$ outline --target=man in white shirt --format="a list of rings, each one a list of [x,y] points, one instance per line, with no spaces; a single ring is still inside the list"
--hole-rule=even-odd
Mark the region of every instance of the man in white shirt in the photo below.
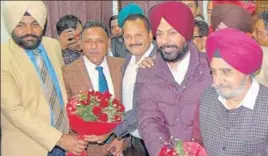
[[[137,127],[135,107],[133,104],[134,99],[133,98],[135,90],[134,88],[136,80],[137,72],[138,72],[139,64],[145,57],[156,55],[157,51],[156,46],[152,43],[153,39],[151,31],[151,27],[148,19],[144,15],[140,14],[130,14],[125,20],[123,26],[123,33],[124,41],[125,45],[130,53],[128,53],[126,57],[126,61],[123,67],[123,71],[122,94],[122,100],[124,105],[127,112],[124,122],[115,129],[114,133],[118,139],[118,142],[122,138],[128,134],[130,134],[132,146],[137,152],[139,156],[148,155],[147,151],[141,138],[138,131]],[[116,152],[120,152],[120,147],[116,147]]]
[[[83,49],[84,56],[78,59],[72,63],[67,65],[63,69],[63,76],[67,92],[68,98],[69,98],[78,94],[82,91],[86,91],[90,89],[102,92],[108,91],[117,99],[121,101],[121,94],[122,74],[121,70],[124,60],[120,58],[111,57],[107,56],[108,49],[110,41],[107,28],[102,22],[94,21],[88,21],[84,26],[81,35],[81,49]],[[103,156],[108,154],[108,144],[103,145],[95,144],[90,144],[88,148],[88,155]],[[91,141],[101,143],[111,134],[108,134],[103,136],[93,137]]]

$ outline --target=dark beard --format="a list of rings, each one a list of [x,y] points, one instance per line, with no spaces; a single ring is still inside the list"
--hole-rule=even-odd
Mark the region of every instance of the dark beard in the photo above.
[[[41,36],[37,36],[32,34],[28,34],[21,37],[16,36],[13,31],[11,34],[11,36],[15,43],[24,49],[31,50],[35,49],[40,45],[42,38],[42,34]],[[30,37],[29,36],[37,39],[35,40],[37,41],[32,41],[31,40],[32,44],[27,43],[29,42],[24,41],[25,36],[26,37]]]
[[[169,62],[176,62],[183,59],[186,54],[187,54],[188,50],[188,45],[186,42],[183,47],[184,48],[181,48],[176,45],[166,45],[159,47],[160,53],[164,61]],[[171,53],[168,53],[164,52],[164,48],[176,48],[176,51]],[[175,53],[177,55],[173,55],[173,56],[171,55]]]

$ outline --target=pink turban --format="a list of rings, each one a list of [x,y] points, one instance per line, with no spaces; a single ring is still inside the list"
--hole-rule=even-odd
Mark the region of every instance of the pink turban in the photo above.
[[[162,18],[163,18],[178,32],[187,40],[188,40],[192,39],[193,35],[194,25],[194,18],[192,13],[188,6],[180,2],[165,2],[167,3],[162,3],[157,5],[152,8],[151,9],[149,13],[149,17],[152,27],[152,31],[155,36],[156,32]]]
[[[207,40],[206,47],[207,52],[208,60],[211,64],[211,61],[214,56],[216,51],[218,51],[222,59],[234,68],[243,73],[247,75],[251,74],[255,72],[261,67],[262,63],[263,53],[261,48],[259,44],[253,39],[245,33],[240,31],[236,29],[228,28],[227,28],[212,33],[208,38]]]

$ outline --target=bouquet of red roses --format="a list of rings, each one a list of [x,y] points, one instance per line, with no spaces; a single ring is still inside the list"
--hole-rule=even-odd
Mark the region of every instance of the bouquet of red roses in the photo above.
[[[89,91],[85,92],[82,92],[78,95],[70,99],[66,107],[67,111],[67,115],[69,119],[69,123],[71,128],[74,132],[78,133],[80,139],[82,139],[84,135],[95,135],[100,136],[109,133],[119,124],[123,121],[123,114],[125,107],[117,100],[112,98],[111,94],[108,92],[103,93],[96,91]]]
[[[171,137],[171,141],[167,142],[164,142],[165,144],[164,148],[163,146],[159,153],[159,156],[207,156],[207,154],[204,148],[199,144],[195,142],[183,142],[178,139],[173,139],[173,137]]]

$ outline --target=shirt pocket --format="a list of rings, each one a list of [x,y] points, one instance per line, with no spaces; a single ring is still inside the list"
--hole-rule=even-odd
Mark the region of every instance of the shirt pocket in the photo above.
[[[263,152],[264,152],[265,148],[267,148],[268,144],[268,138],[266,137],[262,137],[262,136],[260,137],[248,137],[244,142],[246,143],[244,144],[246,151],[250,154],[248,155],[253,154],[251,155],[257,154]]]

